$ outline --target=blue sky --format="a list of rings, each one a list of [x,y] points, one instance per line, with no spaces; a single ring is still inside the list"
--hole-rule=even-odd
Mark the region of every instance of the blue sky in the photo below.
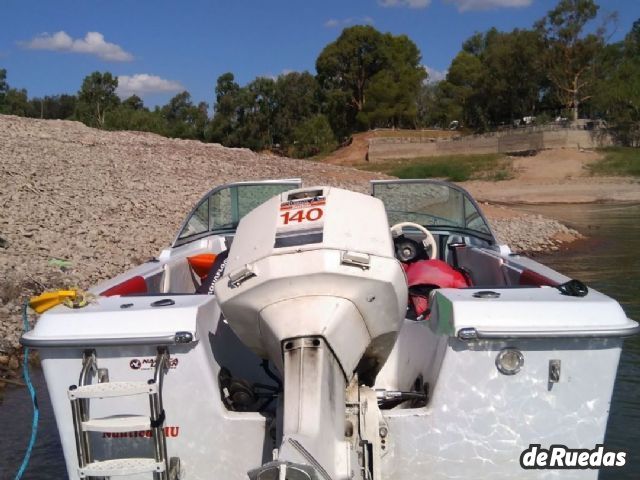
[[[336,38],[346,25],[369,23],[381,31],[408,35],[421,49],[424,65],[436,72],[445,72],[464,40],[477,31],[484,31],[493,26],[503,30],[529,26],[556,5],[556,0],[281,0],[226,1],[206,0],[3,0],[1,9],[3,21],[0,31],[0,68],[7,68],[9,85],[27,89],[30,96],[76,92],[85,76],[95,70],[107,70],[120,77],[122,96],[134,91],[142,96],[148,105],[162,104],[179,91],[187,89],[196,101],[213,102],[215,81],[220,74],[231,70],[240,84],[245,84],[257,76],[273,76],[292,70],[314,72],[315,59],[325,45]],[[612,40],[621,39],[640,16],[640,0],[599,0],[601,13],[618,11],[619,18]]]

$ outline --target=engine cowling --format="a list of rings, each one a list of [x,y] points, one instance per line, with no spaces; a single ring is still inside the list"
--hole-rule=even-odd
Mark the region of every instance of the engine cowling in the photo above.
[[[384,207],[380,200],[367,195],[331,187],[314,187],[285,192],[260,205],[241,220],[231,247],[225,276],[216,285],[215,291],[224,314],[232,328],[243,342],[260,356],[270,358],[277,366],[282,367],[281,344],[285,339],[319,335],[325,339],[335,354],[346,376],[350,377],[363,356],[379,364],[383,363],[391,349],[406,310],[407,286],[403,268],[394,256],[394,248]]]

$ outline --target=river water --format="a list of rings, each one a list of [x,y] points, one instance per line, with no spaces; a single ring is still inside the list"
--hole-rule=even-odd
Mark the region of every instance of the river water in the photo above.
[[[564,222],[589,236],[589,240],[581,243],[567,252],[537,257],[538,260],[567,275],[581,280],[593,287],[619,300],[630,318],[640,319],[640,206],[600,205],[549,205],[551,206],[519,207],[525,210],[538,212]],[[615,386],[605,444],[608,449],[625,449],[629,454],[629,461],[623,469],[603,470],[600,475],[601,480],[640,480],[640,335],[625,342]],[[0,402],[0,480],[12,479],[19,465],[29,437],[31,418],[31,405],[25,389],[9,388]],[[41,371],[36,370],[33,374],[41,412],[41,419],[38,438],[25,479],[43,480],[64,479],[66,474],[56,427]]]

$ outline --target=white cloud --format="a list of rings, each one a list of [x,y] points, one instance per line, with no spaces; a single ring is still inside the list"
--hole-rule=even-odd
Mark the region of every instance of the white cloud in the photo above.
[[[462,12],[476,10],[486,10],[496,8],[517,8],[526,7],[532,4],[533,0],[447,0],[448,3],[452,3],[456,5],[458,11]]]
[[[428,75],[426,83],[430,84],[439,82],[445,79],[448,72],[447,70],[441,71],[430,67],[426,65],[424,65],[425,70],[427,71]]]
[[[374,24],[373,18],[369,16],[365,16],[361,17],[350,17],[342,19],[331,18],[324,23],[325,28],[330,28],[345,27],[349,25],[356,24],[365,24],[370,25]]]
[[[378,0],[379,5],[386,7],[406,7],[418,9],[425,8],[429,6],[432,0]]]
[[[133,60],[133,55],[116,44],[105,41],[104,35],[98,32],[88,32],[83,39],[74,39],[64,31],[60,31],[53,34],[45,33],[39,35],[27,42],[20,42],[20,45],[29,49],[91,54],[108,61],[124,62]]]
[[[132,76],[124,75],[118,76],[118,87],[116,92],[121,98],[125,98],[135,94],[140,96],[149,93],[172,92],[184,91],[184,87],[178,82],[165,79],[158,76],[146,74],[136,74]]]

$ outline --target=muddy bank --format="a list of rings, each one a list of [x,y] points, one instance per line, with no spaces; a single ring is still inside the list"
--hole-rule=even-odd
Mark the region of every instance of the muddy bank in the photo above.
[[[213,186],[240,180],[301,177],[306,185],[325,184],[367,192],[369,180],[385,176],[339,166],[278,157],[192,141],[169,139],[152,134],[136,132],[108,132],[92,129],[76,122],[39,120],[0,115],[0,330],[0,360],[15,365],[19,336],[22,330],[21,307],[23,299],[45,290],[66,287],[87,288],[99,281],[111,277],[156,255],[171,242],[181,222],[195,202]],[[517,251],[554,250],[560,243],[580,236],[557,221],[496,206],[483,205],[498,237]]]

